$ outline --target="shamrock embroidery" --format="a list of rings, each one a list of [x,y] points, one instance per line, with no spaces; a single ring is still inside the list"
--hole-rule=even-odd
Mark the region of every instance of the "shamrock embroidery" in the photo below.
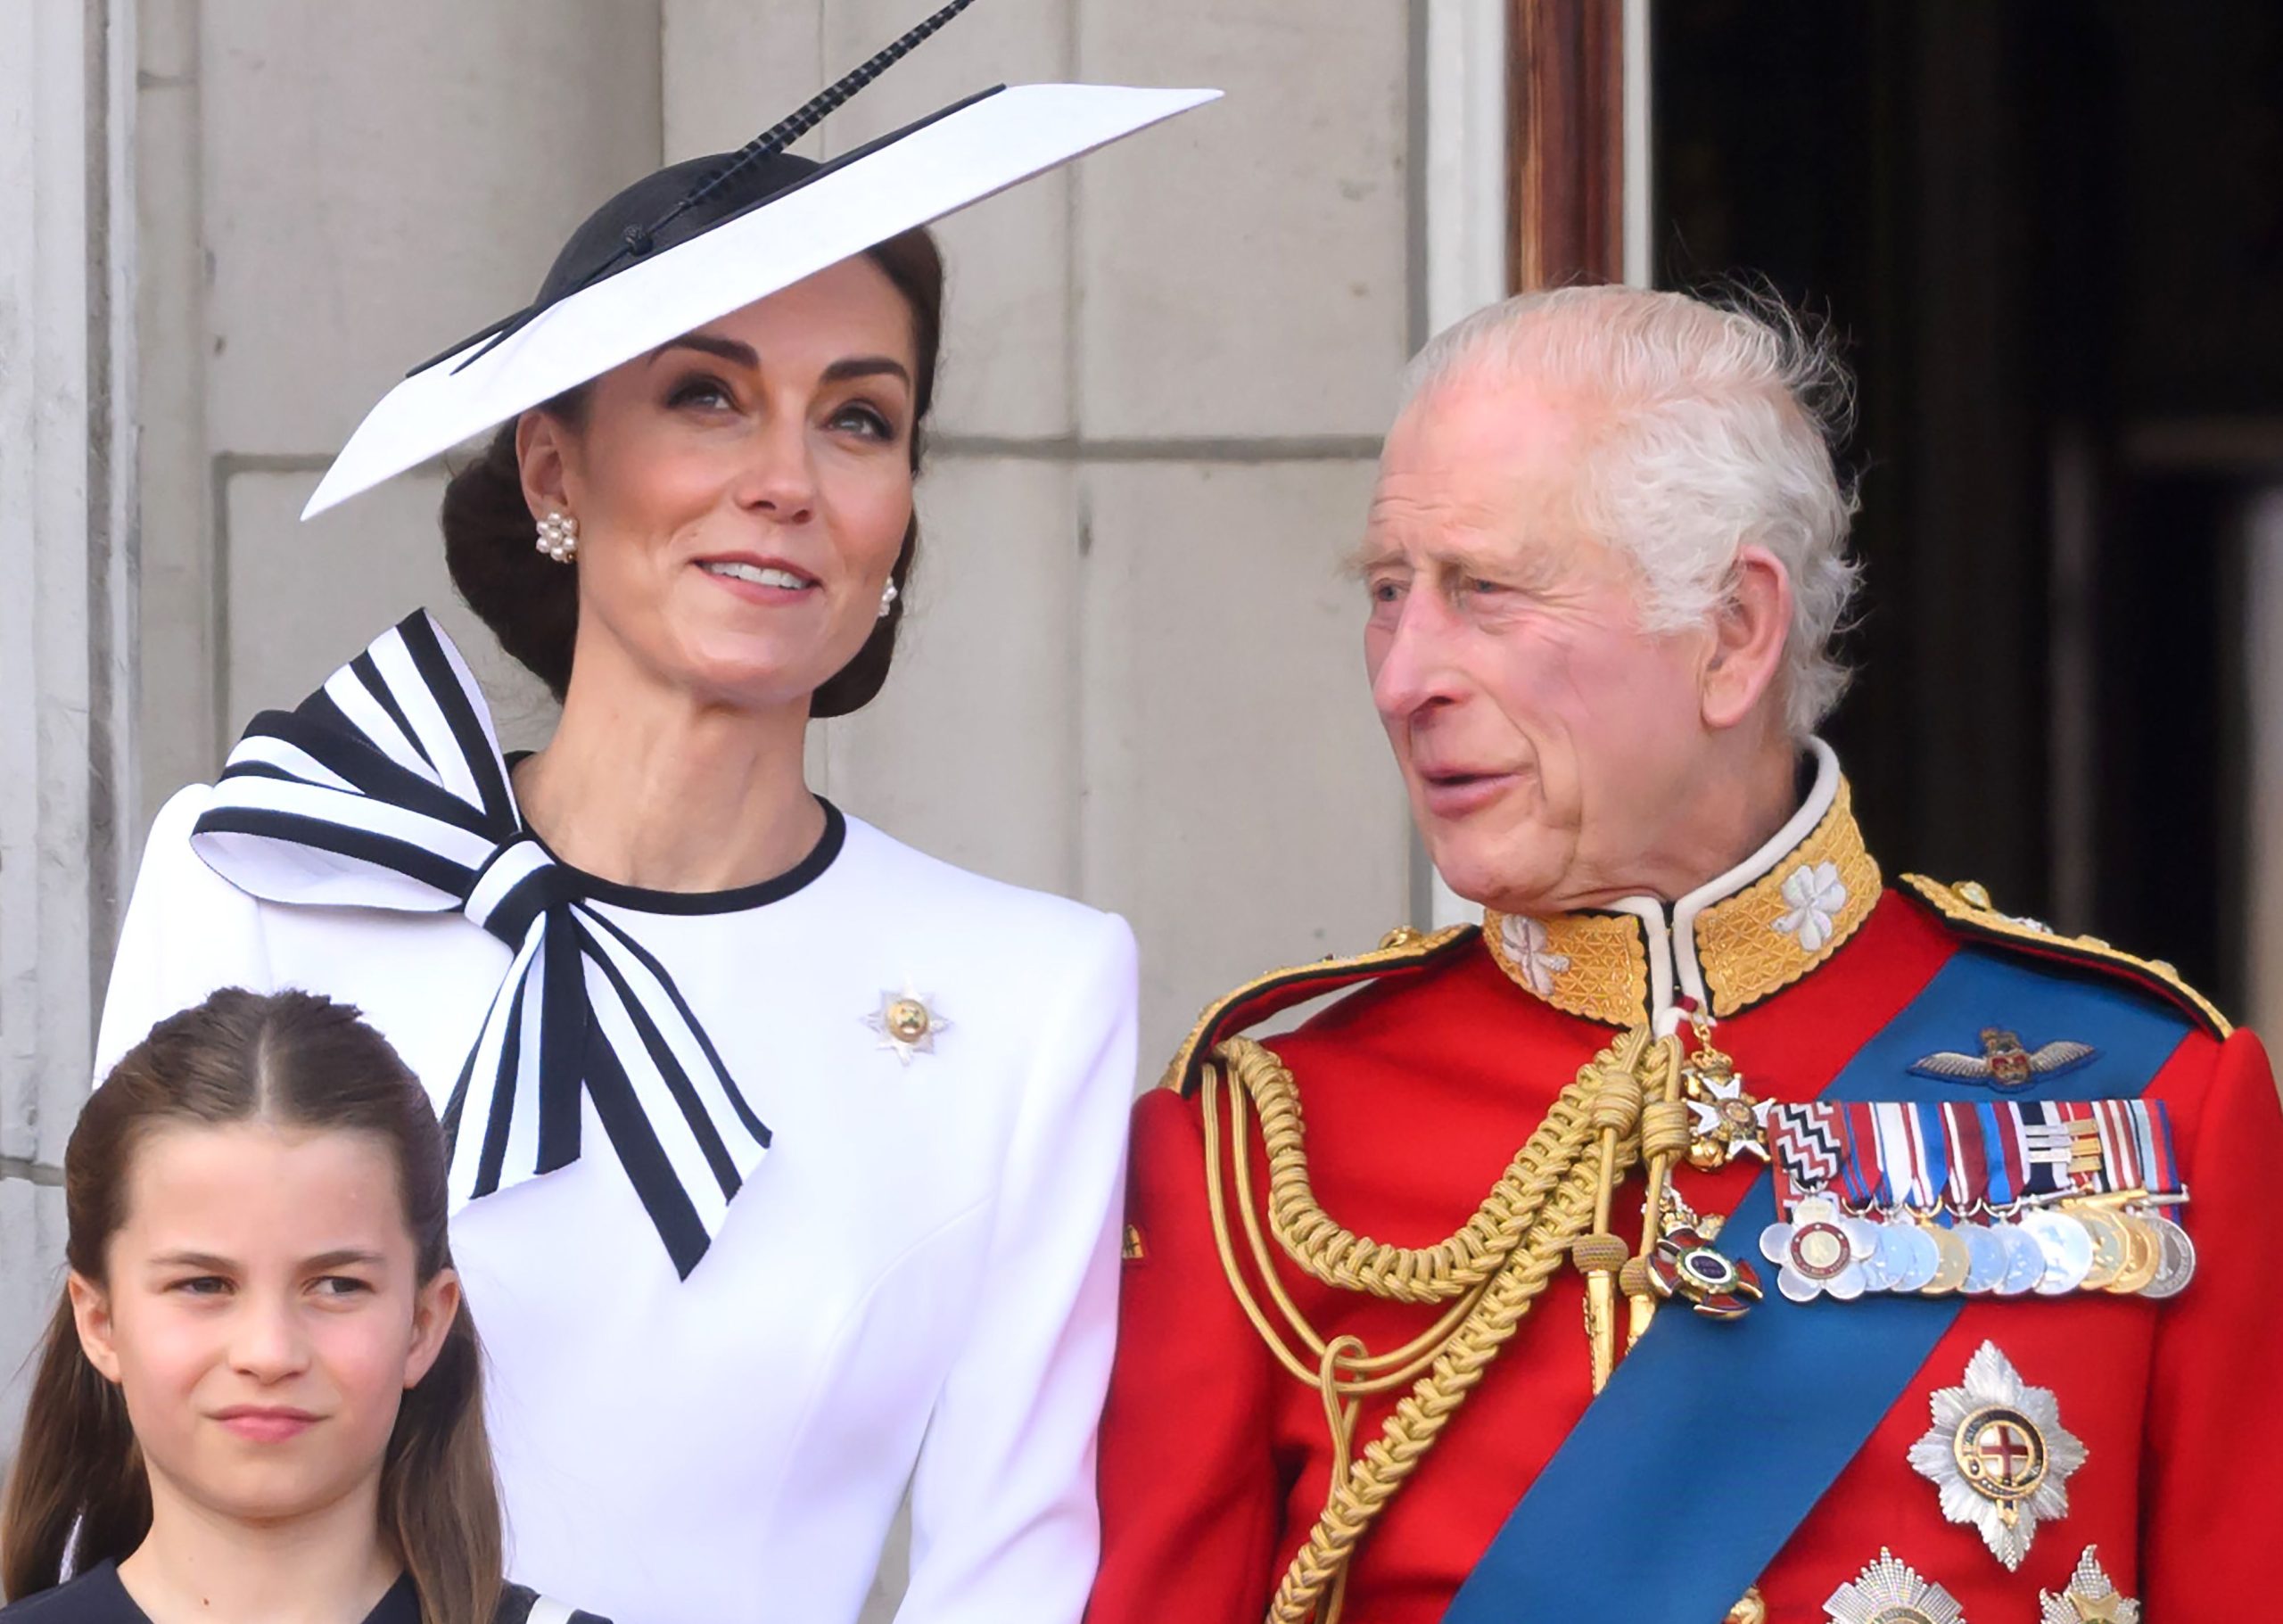
[[[1535,919],[1508,915],[1502,922],[1502,936],[1510,954],[1531,990],[1543,998],[1551,995],[1555,977],[1571,968],[1570,956],[1549,951],[1551,938],[1545,924]]]
[[[1794,937],[1803,951],[1815,953],[1831,940],[1835,931],[1835,917],[1848,903],[1849,894],[1834,862],[1825,861],[1800,866],[1784,881],[1780,893],[1792,910],[1776,920],[1772,928]]]

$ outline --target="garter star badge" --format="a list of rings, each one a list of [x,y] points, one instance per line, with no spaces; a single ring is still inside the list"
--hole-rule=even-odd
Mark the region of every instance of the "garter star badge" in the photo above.
[[[908,980],[902,992],[883,990],[879,1010],[863,1018],[863,1024],[883,1035],[878,1048],[894,1051],[902,1065],[908,1066],[916,1053],[935,1053],[935,1036],[951,1029],[952,1023],[932,1010],[926,999],[912,989]]]
[[[2040,1590],[2040,1624],[2139,1624],[2141,1608],[2136,1600],[2121,1595],[2101,1568],[2097,1556],[2097,1547],[2088,1546],[2082,1554],[2067,1590],[2058,1595]]]
[[[2069,1511],[2065,1480],[2083,1463],[2087,1453],[2080,1440],[2061,1426],[2052,1390],[2028,1385],[1994,1343],[1985,1342],[1970,1360],[1963,1385],[1937,1390],[1930,1401],[1933,1426],[1908,1452],[1911,1466],[1939,1487],[1942,1513],[1949,1521],[1976,1525],[1989,1548],[2009,1571],[2020,1567],[2041,1521],[2061,1518]]]
[[[1834,1624],[1966,1624],[1961,1606],[1941,1585],[1924,1580],[1883,1547],[1878,1559],[1866,1567],[1855,1579],[1841,1586],[1825,1604],[1827,1619]]]

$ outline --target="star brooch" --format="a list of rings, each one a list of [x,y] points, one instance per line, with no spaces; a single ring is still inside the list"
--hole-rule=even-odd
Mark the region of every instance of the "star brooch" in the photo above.
[[[1963,1385],[1935,1391],[1931,1401],[1933,1427],[1909,1451],[1910,1464],[1939,1487],[1942,1512],[1949,1521],[1976,1526],[1990,1551],[2010,1572],[2020,1567],[2041,1521],[2064,1517],[2069,1509],[2065,1481],[2087,1458],[2082,1442],[2061,1426],[2053,1391],[2028,1385],[1996,1344],[1985,1341],[1969,1362]]]
[[[1940,1584],[1924,1580],[1911,1569],[1883,1547],[1878,1559],[1866,1567],[1855,1579],[1841,1586],[1824,1605],[1830,1624],[1966,1624],[1962,1607]]]
[[[894,1051],[902,1065],[908,1066],[916,1053],[935,1053],[935,1037],[951,1029],[952,1023],[931,1009],[927,1000],[913,990],[908,980],[901,992],[883,990],[879,1010],[862,1018],[864,1025],[881,1035],[880,1049]]]
[[[2097,1547],[2088,1546],[2082,1554],[2067,1590],[2058,1595],[2040,1590],[2041,1624],[2139,1624],[2141,1611],[2138,1601],[2121,1595],[2102,1569],[2097,1558]]]

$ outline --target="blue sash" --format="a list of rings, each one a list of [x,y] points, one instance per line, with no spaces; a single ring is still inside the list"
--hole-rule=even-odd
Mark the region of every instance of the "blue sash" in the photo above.
[[[1722,1323],[1669,1305],[1533,1483],[1453,1601],[1443,1624],[1565,1624],[1582,1619],[1623,1620],[1631,1624],[1716,1624],[1756,1580],[1910,1383],[1966,1299],[1867,1294],[1853,1302],[1791,1303],[1770,1285],[1767,1297],[1742,1319]],[[2134,993],[1969,948],[1955,954],[1896,1018],[1870,1039],[1824,1092],[1830,1100],[1900,1101],[1990,1099],[1987,1087],[1912,1075],[1911,1063],[1936,1051],[1969,1049],[1983,1026],[2015,1028],[2031,1048],[2060,1037],[2090,1043],[2099,1052],[2084,1065],[2005,1091],[2007,1099],[2106,1099],[2139,1096],[2188,1030],[2183,1018]],[[1769,1177],[1760,1176],[1722,1232],[1727,1249],[1756,1258],[1760,1232],[1776,1218]],[[1691,1513],[1648,1525],[1644,1491],[1662,1475],[1686,1483]]]

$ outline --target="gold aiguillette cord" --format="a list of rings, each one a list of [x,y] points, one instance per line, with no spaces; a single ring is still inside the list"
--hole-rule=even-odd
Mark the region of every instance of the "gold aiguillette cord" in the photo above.
[[[1652,1195],[1644,1248],[1654,1243],[1666,1176],[1689,1141],[1677,1042],[1634,1028],[1579,1070],[1468,1222],[1440,1244],[1419,1249],[1389,1246],[1342,1228],[1317,1203],[1309,1180],[1298,1090],[1272,1051],[1243,1037],[1221,1043],[1204,1070],[1200,1101],[1210,1216],[1223,1266],[1237,1299],[1280,1364],[1322,1396],[1333,1450],[1327,1504],[1279,1584],[1265,1617],[1269,1624],[1337,1624],[1349,1565],[1369,1527],[1411,1474],[1570,1251],[1598,1236],[1601,1278],[1588,1266],[1588,1304],[1602,1303],[1592,1345],[1596,1391],[1615,1363],[1614,1288],[1628,1259],[1609,1227],[1615,1189],[1648,1148]],[[1446,1305],[1434,1324],[1402,1347],[1374,1356],[1354,1336],[1324,1337],[1309,1323],[1282,1284],[1252,1192],[1251,1114],[1256,1113],[1268,1174],[1267,1224],[1282,1253],[1309,1276],[1340,1289],[1405,1302]],[[1364,1397],[1410,1385],[1374,1439],[1355,1454],[1354,1432]],[[1654,1300],[1633,1303],[1633,1335],[1645,1325]]]

